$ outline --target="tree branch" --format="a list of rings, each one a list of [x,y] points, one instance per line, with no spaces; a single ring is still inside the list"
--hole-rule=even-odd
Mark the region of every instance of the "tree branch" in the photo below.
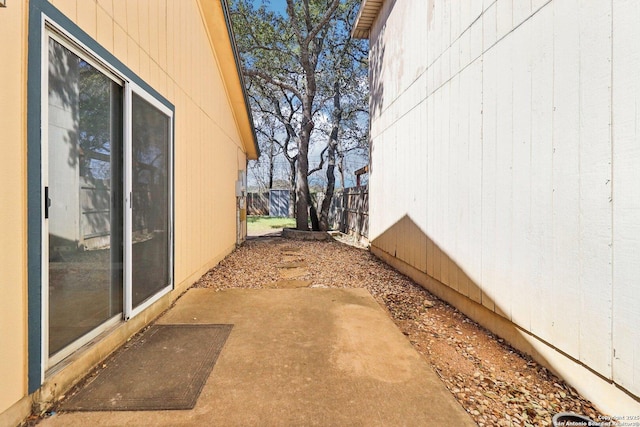
[[[265,81],[281,88],[282,89],[287,90],[295,94],[298,98],[302,99],[302,95],[296,87],[290,84],[273,77],[267,73],[258,70],[248,69],[245,68],[243,71],[246,76],[259,78]]]
[[[307,176],[309,176],[314,173],[322,169],[324,165],[324,160],[325,162],[324,156],[327,151],[329,147],[328,144],[322,151],[320,155],[320,162],[318,166],[308,171]]]
[[[338,7],[341,0],[333,0],[328,9],[320,20],[313,29],[309,32],[304,40],[305,45],[308,45],[310,41],[314,39],[317,35],[326,25],[331,18],[332,18],[333,14]],[[291,0],[287,0],[288,3],[293,1]]]

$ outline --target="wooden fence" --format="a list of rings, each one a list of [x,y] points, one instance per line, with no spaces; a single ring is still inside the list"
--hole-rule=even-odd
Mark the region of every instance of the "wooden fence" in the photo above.
[[[331,228],[337,229],[346,234],[353,234],[357,239],[368,237],[369,216],[368,207],[368,186],[358,186],[335,191],[330,210],[329,220]]]
[[[254,215],[265,216],[269,215],[269,192],[248,192],[247,195],[247,211],[248,215]]]
[[[331,229],[338,230],[344,233],[353,235],[359,240],[362,238],[368,238],[369,217],[368,206],[368,186],[359,186],[343,189],[339,189],[335,190],[329,213],[329,226]],[[263,193],[247,193],[247,207],[249,215],[270,215],[270,198],[269,192]],[[314,199],[318,201],[317,205],[320,205],[323,197],[322,193],[314,193]],[[287,190],[280,190],[282,194],[278,193],[279,198],[285,197]]]

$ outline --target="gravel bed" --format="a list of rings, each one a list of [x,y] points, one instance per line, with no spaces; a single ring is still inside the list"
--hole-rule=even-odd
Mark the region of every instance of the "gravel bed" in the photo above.
[[[479,426],[552,426],[551,417],[558,412],[573,412],[587,416],[594,420],[603,415],[588,401],[583,398],[570,386],[527,356],[512,348],[504,341],[373,256],[369,251],[337,242],[307,242],[287,240],[275,236],[249,240],[202,277],[194,286],[219,290],[231,288],[271,288],[280,277],[276,266],[282,262],[283,251],[289,252],[288,261],[305,261],[309,273],[299,278],[311,281],[313,287],[366,288],[387,311],[400,329],[434,369],[446,386]],[[291,248],[295,248],[295,259],[291,259]]]

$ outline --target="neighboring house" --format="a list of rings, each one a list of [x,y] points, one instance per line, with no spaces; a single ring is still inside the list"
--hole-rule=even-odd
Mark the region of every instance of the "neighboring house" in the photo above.
[[[223,0],[50,0],[0,0],[0,126],[2,137],[0,208],[0,290],[0,425],[15,425],[35,407],[43,407],[68,389],[103,358],[161,313],[192,283],[234,249],[246,234],[243,191],[247,160],[257,158],[257,147],[229,25],[226,4]]]
[[[481,1],[447,1],[364,0],[352,35],[370,40],[371,93],[370,238],[372,252],[559,374],[604,411],[621,415],[640,414],[640,108],[640,6],[637,1],[513,0]]]

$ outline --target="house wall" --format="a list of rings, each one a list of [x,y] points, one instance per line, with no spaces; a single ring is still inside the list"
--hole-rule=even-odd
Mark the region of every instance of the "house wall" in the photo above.
[[[373,251],[493,330],[506,337],[560,374],[603,409],[618,414],[639,413],[640,379],[640,239],[640,152],[637,105],[640,100],[640,5],[635,1],[616,0],[608,2],[494,0],[455,2],[440,0],[412,2],[388,0],[384,4],[370,32],[371,113],[370,236]]]
[[[3,64],[0,68],[0,124],[2,147],[2,154],[0,158],[0,292],[2,296],[0,302],[0,414],[26,395],[27,382],[26,377],[27,350],[25,345],[27,334],[26,301],[26,144],[26,100],[25,79],[27,33],[26,28],[27,6],[22,2],[16,2],[10,7],[0,9],[0,54]]]
[[[89,358],[46,382],[34,400],[51,400],[90,369],[92,364],[104,357],[131,334],[153,319],[192,283],[234,249],[236,242],[236,205],[235,184],[239,170],[245,169],[247,160],[246,135],[251,134],[237,118],[237,105],[233,107],[229,92],[240,88],[229,88],[224,77],[205,22],[212,10],[202,11],[200,1],[139,0],[50,0],[53,5],[175,106],[175,290],[145,312],[125,324],[100,344]],[[4,62],[0,70],[0,125],[5,143],[0,161],[0,201],[0,233],[3,242],[0,246],[0,285],[3,295],[0,301],[0,425],[10,425],[32,407],[27,387],[27,228],[26,160],[27,154],[26,121],[26,95],[28,20],[28,2],[11,1],[6,9],[0,8],[0,52]]]
[[[235,183],[238,171],[238,157],[246,159],[237,123],[230,107],[225,86],[216,57],[213,51],[198,1],[147,0],[134,2],[121,0],[53,0],[50,2],[167,99],[175,106],[175,282],[179,289],[184,282],[192,282],[194,273],[199,276],[233,248],[236,240],[236,212]]]

